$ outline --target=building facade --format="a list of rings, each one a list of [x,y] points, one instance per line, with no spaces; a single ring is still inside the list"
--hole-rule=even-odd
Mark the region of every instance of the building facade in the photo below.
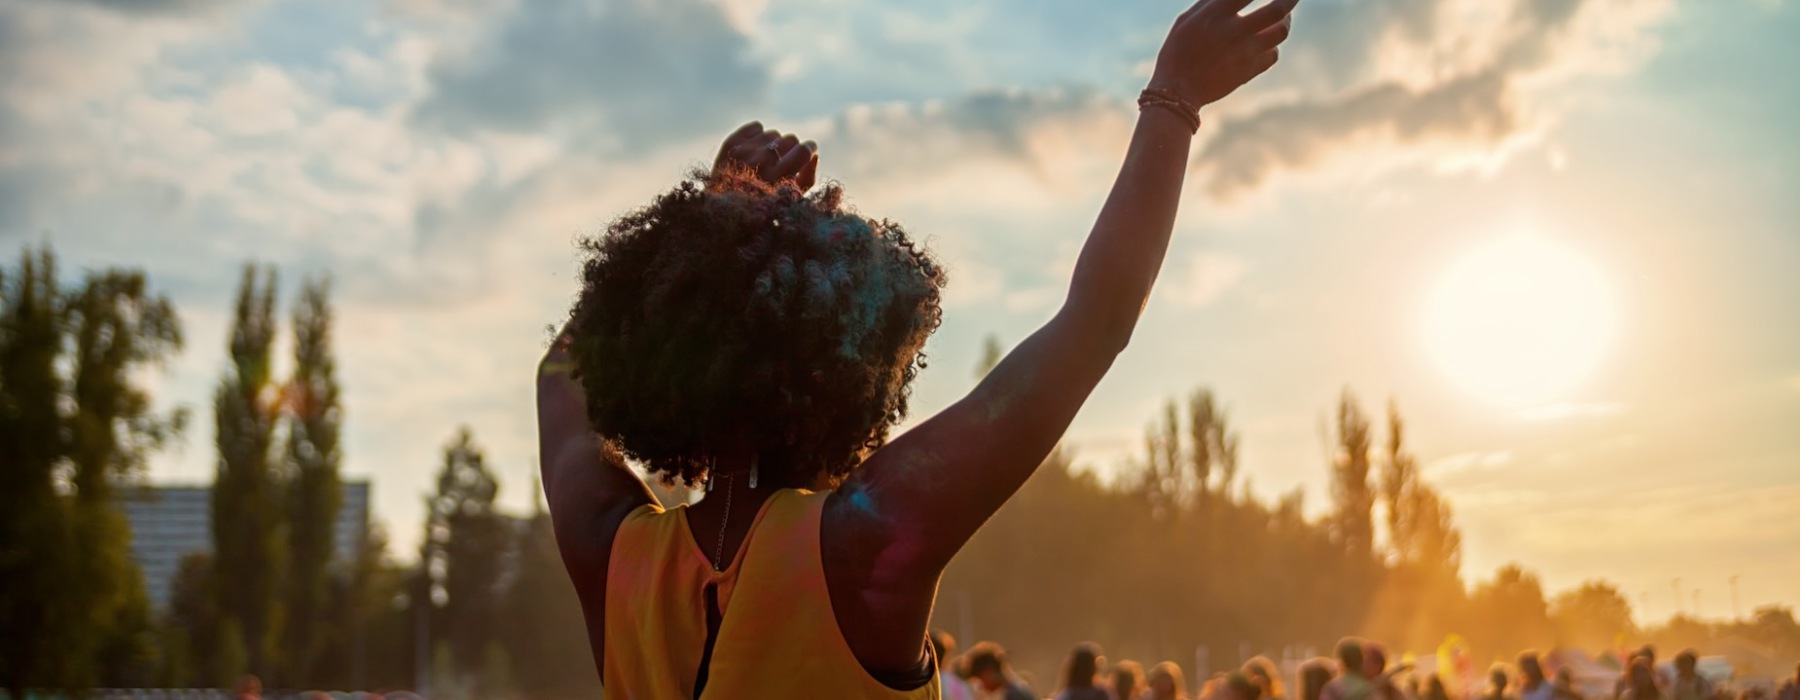
[[[181,560],[190,554],[211,552],[211,488],[207,486],[165,486],[135,489],[127,492],[121,500],[121,508],[132,529],[131,555],[141,569],[150,603],[156,611],[166,610]],[[346,565],[353,562],[368,526],[371,483],[365,480],[353,481],[342,482],[342,503],[333,524],[333,565]]]

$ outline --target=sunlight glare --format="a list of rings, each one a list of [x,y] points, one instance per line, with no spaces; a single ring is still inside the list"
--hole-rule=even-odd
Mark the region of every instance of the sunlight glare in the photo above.
[[[1611,291],[1600,271],[1569,247],[1552,239],[1533,235],[1513,235],[1479,246],[1456,261],[1445,273],[1430,296],[1424,322],[1426,346],[1438,366],[1460,388],[1485,401],[1517,408],[1557,400],[1589,376],[1602,360],[1616,319]]]

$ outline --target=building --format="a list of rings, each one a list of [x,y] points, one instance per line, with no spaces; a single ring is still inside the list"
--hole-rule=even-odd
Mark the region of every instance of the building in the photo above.
[[[121,508],[132,529],[131,555],[141,569],[150,603],[155,610],[166,610],[174,581],[182,559],[190,554],[211,552],[212,541],[210,511],[211,488],[206,486],[164,486],[130,490],[122,499]],[[368,525],[370,497],[369,481],[343,481],[342,501],[333,526],[333,563],[344,565],[353,562]]]

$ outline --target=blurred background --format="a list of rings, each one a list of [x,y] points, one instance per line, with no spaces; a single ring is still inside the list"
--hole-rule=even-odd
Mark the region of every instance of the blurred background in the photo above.
[[[946,316],[914,395],[914,421],[961,397],[996,356],[1051,315],[1124,149],[1150,60],[1182,2],[765,0],[387,0],[0,0],[0,685],[9,692],[100,687],[222,688],[253,672],[271,689],[419,690],[436,697],[578,697],[597,687],[582,624],[541,508],[530,376],[574,294],[579,240],[711,160],[719,138],[751,118],[820,143],[823,176],[839,180],[863,213],[900,221],[950,265]],[[1178,661],[1197,679],[1256,654],[1296,660],[1360,633],[1426,658],[1451,645],[1481,669],[1526,647],[1575,649],[1598,659],[1646,643],[1726,657],[1744,679],[1787,677],[1800,652],[1800,311],[1800,79],[1800,6],[1791,0],[1303,0],[1278,68],[1205,113],[1171,258],[1131,346],[1078,418],[1059,452],[962,553],[943,580],[935,624],[965,641],[996,640],[1044,688],[1071,644],[1091,638],[1116,658]]]

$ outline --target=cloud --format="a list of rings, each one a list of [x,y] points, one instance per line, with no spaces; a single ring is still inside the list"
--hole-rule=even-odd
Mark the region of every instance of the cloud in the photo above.
[[[1040,177],[1055,180],[1061,160],[1067,156],[1104,149],[1112,142],[1095,140],[1094,134],[1115,134],[1129,111],[1120,101],[1090,89],[1064,86],[1035,89],[980,89],[949,100],[932,100],[923,102],[851,105],[830,118],[817,140],[830,151],[834,165],[848,177],[881,180],[915,178],[986,161],[997,161],[1021,167]]]
[[[232,4],[229,0],[80,0],[90,5],[121,13],[142,15],[163,14],[191,14]]]
[[[484,130],[518,133],[554,133],[610,151],[641,152],[646,145],[719,130],[764,100],[770,80],[769,68],[750,54],[750,41],[733,21],[744,22],[754,8],[740,8],[729,17],[716,3],[699,0],[562,0],[519,4],[510,15],[493,20],[493,29],[467,49],[445,52],[430,66],[430,94],[414,112],[416,121],[460,136]]]
[[[1529,137],[1554,117],[1531,98],[1574,77],[1620,70],[1647,51],[1649,27],[1668,13],[1670,0],[1527,0],[1429,3],[1386,0],[1372,3],[1325,3],[1301,10],[1288,61],[1292,73],[1243,98],[1254,106],[1227,115],[1196,161],[1204,191],[1215,200],[1230,200],[1259,189],[1283,173],[1321,169],[1356,153],[1362,168],[1380,168],[1424,159],[1451,165],[1506,151],[1508,145]]]

